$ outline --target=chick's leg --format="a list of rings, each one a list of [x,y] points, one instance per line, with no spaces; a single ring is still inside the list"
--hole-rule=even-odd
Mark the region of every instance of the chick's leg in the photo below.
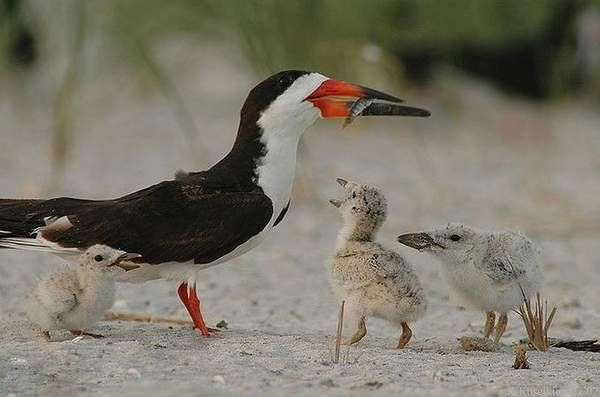
[[[492,311],[486,313],[486,319],[484,331],[484,337],[487,338],[490,336],[495,325],[495,313]]]
[[[401,349],[405,347],[408,343],[410,340],[412,336],[412,331],[406,322],[402,322],[401,324],[402,328],[402,333],[399,340],[397,347],[397,349]]]
[[[365,318],[363,315],[359,320],[358,324],[358,328],[357,330],[353,335],[347,342],[346,344],[351,345],[359,342],[367,333]]]
[[[495,335],[494,340],[497,344],[504,333],[507,327],[508,320],[507,313],[501,313],[497,324],[495,330]]]

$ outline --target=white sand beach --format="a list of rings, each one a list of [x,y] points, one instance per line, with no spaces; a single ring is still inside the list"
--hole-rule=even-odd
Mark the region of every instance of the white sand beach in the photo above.
[[[438,263],[395,242],[395,236],[455,220],[487,228],[508,228],[522,231],[541,246],[545,279],[544,297],[559,309],[549,336],[579,339],[600,338],[600,177],[600,114],[586,104],[537,105],[508,99],[488,87],[468,81],[452,96],[431,92],[396,93],[410,104],[431,109],[431,119],[359,119],[342,131],[342,121],[320,121],[305,134],[300,150],[296,185],[290,212],[266,242],[246,255],[206,271],[198,286],[204,315],[211,326],[224,319],[230,329],[205,339],[187,326],[114,321],[98,323],[91,331],[106,337],[72,342],[68,332],[47,343],[24,318],[23,299],[39,276],[62,265],[60,259],[47,254],[0,250],[0,396],[129,396],[196,395],[397,396],[591,396],[600,395],[600,354],[556,349],[529,353],[530,370],[513,370],[514,353],[511,345],[526,335],[519,318],[511,313],[500,351],[492,353],[462,351],[456,339],[464,335],[481,336],[484,314],[458,308],[440,277]],[[41,81],[34,108],[17,110],[11,105],[18,96],[33,95],[8,87],[13,101],[0,96],[0,197],[36,197],[69,196],[92,198],[112,198],[172,177],[176,170],[206,169],[228,150],[237,129],[239,109],[248,91],[258,79],[244,72],[243,63],[212,47],[197,49],[201,55],[193,62],[180,60],[177,46],[162,54],[200,133],[191,143],[182,133],[164,97],[142,95],[133,75],[123,72],[100,77],[82,85],[73,120],[76,132],[60,182],[50,178],[50,94]],[[405,350],[394,350],[400,332],[381,321],[369,320],[367,337],[348,351],[348,362],[333,365],[331,358],[338,306],[329,288],[325,266],[342,220],[327,199],[341,196],[335,177],[342,177],[378,186],[387,194],[389,217],[379,235],[382,242],[410,257],[430,299],[426,317],[413,324],[413,338]],[[140,285],[119,284],[115,310],[146,313],[188,319],[176,296],[176,283],[155,281]],[[358,82],[378,88],[379,83],[367,80]]]

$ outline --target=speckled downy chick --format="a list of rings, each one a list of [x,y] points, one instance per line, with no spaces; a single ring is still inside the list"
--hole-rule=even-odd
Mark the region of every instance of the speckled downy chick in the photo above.
[[[343,217],[344,224],[338,236],[335,253],[330,265],[330,282],[335,295],[341,300],[345,300],[346,313],[351,320],[357,320],[358,328],[347,343],[351,344],[359,342],[367,333],[366,320],[371,317],[384,319],[398,326],[402,331],[397,348],[403,348],[413,336],[409,324],[422,316],[426,308],[426,302],[423,290],[416,275],[405,259],[397,253],[384,247],[375,241],[376,234],[386,218],[387,204],[384,196],[378,189],[337,178],[338,183],[345,189],[346,197],[341,200],[329,200],[333,205],[339,209]]]
[[[529,298],[541,289],[542,275],[539,264],[539,250],[526,236],[510,231],[495,232],[480,230],[470,226],[456,223],[425,232],[405,234],[398,237],[398,241],[407,246],[432,254],[442,262],[442,274],[458,297],[468,305],[486,312],[486,321],[483,336],[488,337],[494,332],[494,341],[498,342],[506,329],[508,321],[507,312],[516,309],[524,300],[524,295]],[[495,312],[500,312],[497,324]]]
[[[87,328],[103,318],[103,314],[114,304],[115,290],[115,282],[113,276],[117,273],[115,269],[121,261],[131,259],[140,255],[130,254],[101,245],[94,245],[87,249],[70,268],[49,274],[40,281],[27,298],[26,305],[26,312],[29,319],[39,327],[46,337],[50,340],[50,330],[56,330],[65,329],[76,335],[86,335],[97,337],[102,336],[85,332]]]

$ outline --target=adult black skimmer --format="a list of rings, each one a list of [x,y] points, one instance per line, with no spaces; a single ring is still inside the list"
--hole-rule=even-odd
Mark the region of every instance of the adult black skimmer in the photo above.
[[[377,108],[363,114],[402,115],[426,117],[430,114],[425,110],[399,105],[400,99],[372,89],[329,78],[318,73],[301,71],[284,71],[271,76],[252,89],[242,108],[237,137],[229,153],[209,170],[178,175],[174,180],[165,181],[116,199],[96,201],[62,197],[48,200],[0,199],[0,247],[30,250],[42,250],[65,256],[80,253],[94,244],[101,244],[124,251],[141,255],[135,262],[138,266],[124,274],[127,281],[138,282],[161,278],[180,281],[178,295],[188,311],[196,328],[206,337],[214,330],[205,326],[196,289],[198,271],[227,261],[256,247],[284,217],[288,208],[295,174],[297,146],[302,133],[320,117],[349,117],[353,103],[346,100],[360,98],[384,101],[394,105]]]

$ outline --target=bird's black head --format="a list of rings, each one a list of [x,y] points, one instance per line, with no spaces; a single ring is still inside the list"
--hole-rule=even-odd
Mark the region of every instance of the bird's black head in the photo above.
[[[248,111],[250,107],[257,112],[262,112],[292,85],[299,77],[308,75],[311,72],[296,70],[288,70],[274,74],[258,84],[251,90],[243,107]]]
[[[288,70],[272,75],[254,87],[250,92],[241,110],[241,115],[237,138],[230,153],[213,168],[213,174],[222,169],[224,176],[232,173],[231,169],[255,171],[258,159],[268,152],[268,143],[278,146],[280,151],[283,146],[293,156],[297,147],[298,140],[305,130],[319,118],[344,117],[349,116],[356,100],[360,98],[399,103],[400,99],[369,88],[329,78],[319,73],[299,70]],[[237,179],[250,180],[250,175],[245,175]],[[370,114],[385,115],[385,111]],[[390,113],[397,115],[413,115],[415,114]]]
[[[340,98],[354,98],[377,99],[385,101],[398,103],[403,101],[397,98],[369,88],[342,81],[331,79],[319,73],[299,70],[287,70],[273,75],[260,83],[251,90],[242,109],[242,118],[246,123],[253,122],[259,124],[263,129],[272,128],[280,131],[285,130],[289,132],[301,133],[318,118],[345,117],[350,114],[350,108],[347,101],[341,101]]]

